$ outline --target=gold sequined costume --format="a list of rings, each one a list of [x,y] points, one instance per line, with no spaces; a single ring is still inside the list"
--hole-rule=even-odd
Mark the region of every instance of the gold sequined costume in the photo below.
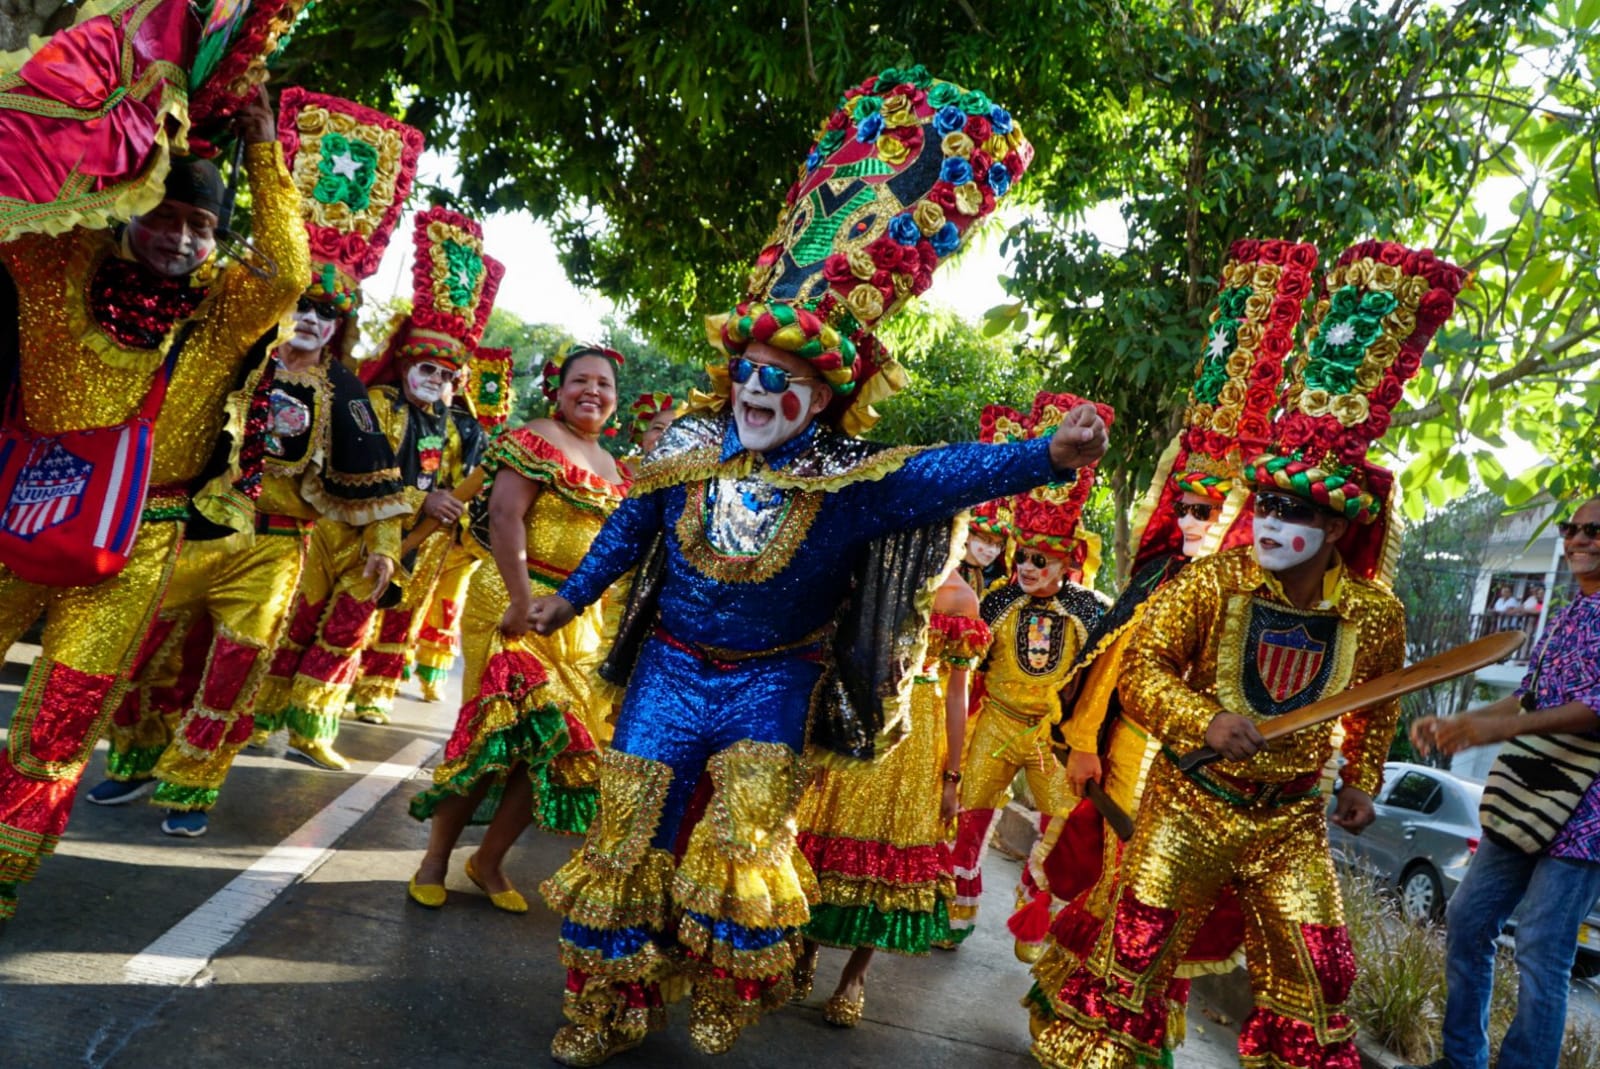
[[[255,207],[253,242],[279,265],[276,276],[265,280],[237,266],[223,271],[191,314],[197,324],[178,359],[155,430],[145,520],[123,572],[91,588],[57,588],[27,583],[0,567],[0,648],[8,647],[42,613],[45,618],[42,653],[33,666],[11,725],[8,752],[0,758],[0,920],[15,911],[15,884],[31,877],[63,832],[81,771],[109,716],[119,703],[126,672],[171,572],[187,511],[186,482],[197,475],[223,425],[223,400],[254,341],[278,322],[310,279],[306,238],[297,216],[297,198],[276,143],[249,144],[244,157]],[[44,434],[124,422],[139,408],[177,327],[171,322],[153,345],[133,348],[103,326],[103,314],[116,315],[117,293],[97,294],[95,283],[111,260],[123,255],[112,234],[79,230],[58,238],[27,237],[0,248],[0,255],[18,290],[20,306],[20,395],[28,427]]]
[[[462,609],[470,582],[481,561],[458,539],[448,550],[414,650],[414,670],[426,700],[437,700],[439,686],[453,668],[460,647],[459,626]]]
[[[1318,784],[1332,749],[1333,723],[1281,739],[1253,757],[1182,775],[1165,755],[1151,766],[1141,819],[1124,855],[1114,913],[1085,965],[1048,994],[1056,1019],[1037,1036],[1033,1051],[1042,1064],[1070,1069],[1134,1066],[1163,1056],[1174,969],[1224,886],[1238,890],[1256,1002],[1239,1040],[1242,1065],[1250,1067],[1353,1065],[1353,1024],[1342,1010],[1356,971],[1326,840],[1326,818]],[[1279,712],[1283,703],[1332,694],[1401,666],[1404,652],[1404,611],[1395,597],[1374,583],[1349,576],[1337,560],[1326,576],[1321,602],[1304,612],[1291,606],[1275,578],[1257,565],[1250,549],[1241,547],[1193,563],[1153,596],[1127,655],[1121,691],[1132,714],[1150,725],[1170,756],[1201,747],[1213,716],[1226,709],[1259,718]],[[1375,793],[1399,710],[1396,702],[1343,717],[1346,783]]]
[[[482,498],[474,512],[470,547],[487,562],[473,574],[461,626],[465,669],[462,704],[456,726],[434,773],[434,786],[413,798],[410,811],[417,820],[427,820],[443,798],[468,795],[486,777],[497,783],[476,812],[487,821],[496,810],[505,776],[520,764],[532,781],[535,824],[552,831],[580,834],[587,830],[595,814],[599,769],[597,744],[610,704],[593,690],[591,676],[601,657],[601,604],[596,602],[555,633],[546,637],[530,631],[512,640],[498,629],[511,597],[491,556]],[[583,558],[605,519],[622,499],[625,487],[611,484],[573,463],[555,446],[531,430],[521,428],[501,436],[484,460],[487,474],[504,466],[536,484],[539,491],[525,517],[527,571],[534,594],[556,590]]]
[[[433,490],[451,491],[479,463],[484,434],[472,416],[440,404],[436,412],[424,412],[408,401],[402,389],[387,385],[373,387],[368,395],[382,429],[395,450],[406,484],[405,495],[413,511],[405,526],[407,535],[424,517],[423,504]],[[363,718],[386,722],[413,648],[416,644],[451,547],[458,545],[458,526],[446,523],[422,541],[413,559],[402,562],[411,573],[397,604],[384,607],[379,613],[360,658],[359,675],[349,694],[350,711]]]
[[[932,944],[950,942],[949,908],[956,892],[950,845],[955,826],[940,817],[946,759],[946,682],[952,671],[973,669],[989,645],[990,635],[983,621],[936,612],[930,617],[928,650],[911,692],[911,735],[885,757],[867,767],[820,770],[795,815],[799,831],[795,843],[816,874],[821,893],[802,932],[811,941],[844,948],[869,946],[907,954],[926,954]]]

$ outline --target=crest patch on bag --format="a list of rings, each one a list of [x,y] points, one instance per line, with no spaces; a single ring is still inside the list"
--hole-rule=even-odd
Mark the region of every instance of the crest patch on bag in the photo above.
[[[30,540],[45,530],[74,518],[81,508],[93,466],[70,452],[57,441],[48,441],[48,448],[39,456],[30,458],[19,474],[0,519],[0,528],[24,540]]]

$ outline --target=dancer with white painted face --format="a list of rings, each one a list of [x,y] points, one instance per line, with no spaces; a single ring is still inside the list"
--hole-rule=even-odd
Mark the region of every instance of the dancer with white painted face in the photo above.
[[[1328,275],[1304,357],[1296,363],[1268,449],[1245,464],[1242,481],[1253,490],[1254,541],[1191,563],[1150,598],[1127,656],[1118,690],[1131,711],[1161,741],[1107,919],[1085,956],[1030,996],[1048,1010],[1037,1022],[1033,1052],[1042,1064],[1061,1069],[1129,1069],[1170,1058],[1170,1023],[1183,1009],[1188,985],[1175,974],[1225,895],[1237,894],[1254,1004],[1237,1042],[1242,1065],[1326,1069],[1356,1064],[1355,1025],[1344,1007],[1357,973],[1327,840],[1328,806],[1319,785],[1332,754],[1334,723],[1317,725],[1268,746],[1256,724],[1400,668],[1405,656],[1405,611],[1388,587],[1397,552],[1389,519],[1395,485],[1391,475],[1365,458],[1432,336],[1452,310],[1466,273],[1426,253],[1370,241],[1344,252]],[[1343,784],[1330,820],[1353,834],[1369,825],[1400,706],[1394,700],[1343,716]],[[1180,772],[1177,758],[1204,745],[1222,755],[1216,763]]]
[[[1310,247],[1242,240],[1231,247],[1220,274],[1226,286],[1213,305],[1181,429],[1161,458],[1154,478],[1129,525],[1134,558],[1129,582],[1085,644],[1062,690],[1063,719],[1052,735],[1073,792],[1082,797],[1092,781],[1124,812],[1137,820],[1146,771],[1161,749],[1148,724],[1129,709],[1120,691],[1125,657],[1153,595],[1197,560],[1216,551],[1239,521],[1248,493],[1240,477],[1242,455],[1253,456],[1267,446],[1265,434],[1301,297],[1310,290]],[[1050,823],[1043,838],[1052,844],[1040,864],[1043,885],[1064,905],[1050,922],[1035,902],[1012,917],[1010,925],[1019,938],[1036,938],[1042,924],[1050,924],[1044,952],[1031,970],[1037,982],[1024,1003],[1036,1031],[1055,1018],[1049,996],[1092,949],[1109,915],[1118,887],[1123,846],[1094,806],[1084,801],[1063,821]],[[1176,973],[1181,981],[1220,967],[1214,944],[1236,945],[1237,912],[1229,902],[1195,941]],[[1224,390],[1241,401],[1226,434],[1218,430],[1214,403]],[[1268,317],[1288,326],[1266,343]]]
[[[972,509],[968,532],[958,573],[980,599],[1006,581],[1009,575],[1008,562],[1005,553],[1010,535],[1010,520],[1011,508],[1008,501],[989,501]]]
[[[350,136],[379,144],[393,139],[411,148],[386,162],[382,187],[394,199],[369,202],[384,224],[357,233],[346,214],[325,226],[308,207],[305,228],[315,249],[339,251],[331,260],[319,251],[311,279],[288,318],[289,330],[264,337],[255,346],[256,365],[228,400],[228,428],[200,480],[182,551],[162,606],[146,635],[127,695],[113,719],[107,781],[88,792],[89,802],[122,805],[154,789],[153,803],[166,811],[162,831],[183,838],[202,836],[236,756],[255,730],[267,726],[259,701],[285,623],[300,591],[317,586],[340,552],[364,589],[388,580],[398,557],[400,518],[407,509],[393,452],[379,430],[361,383],[341,362],[355,342],[361,280],[376,269],[407,190],[421,143],[420,133],[350,101],[290,89],[283,94],[278,136],[301,198],[311,197],[319,159],[298,136],[302,126],[318,129],[333,114],[351,122]],[[310,756],[318,753],[305,725],[296,722],[294,743]]]

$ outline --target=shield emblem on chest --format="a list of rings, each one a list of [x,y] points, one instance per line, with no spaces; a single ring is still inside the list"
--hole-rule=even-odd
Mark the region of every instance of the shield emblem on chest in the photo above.
[[[1288,701],[1306,690],[1319,674],[1327,654],[1328,643],[1315,640],[1302,624],[1291,629],[1263,631],[1257,650],[1256,665],[1262,684],[1276,702]]]
[[[1016,629],[1016,650],[1019,667],[1028,675],[1046,675],[1056,668],[1061,659],[1067,622],[1056,614],[1037,606],[1027,606],[1019,613]]]
[[[1254,598],[1239,598],[1228,609],[1233,621],[1225,630],[1224,648],[1219,651],[1219,692],[1238,686],[1245,705],[1258,716],[1272,716],[1290,712],[1347,686],[1350,666],[1345,645],[1355,637],[1341,632],[1341,619],[1336,613],[1298,610]],[[1235,708],[1223,693],[1224,703]],[[1230,675],[1239,682],[1230,685]],[[1236,665],[1231,672],[1223,666]]]

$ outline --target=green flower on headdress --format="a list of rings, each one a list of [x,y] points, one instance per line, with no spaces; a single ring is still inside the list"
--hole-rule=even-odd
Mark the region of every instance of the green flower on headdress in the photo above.
[[[442,244],[447,267],[446,285],[454,313],[468,315],[476,308],[480,281],[484,273],[484,265],[481,255],[469,247],[447,239]]]
[[[928,90],[928,105],[936,110],[948,105],[960,105],[964,95],[963,90],[958,86],[948,82],[940,82]]]
[[[961,99],[958,106],[970,115],[981,116],[987,118],[994,108],[994,103],[986,94],[978,90],[974,90],[965,94]]]
[[[1396,308],[1398,301],[1392,293],[1377,291],[1362,292],[1357,286],[1345,286],[1332,295],[1329,310],[1309,348],[1309,361],[1304,376],[1307,389],[1323,390],[1333,397],[1349,393],[1356,387],[1356,375],[1368,349],[1383,333],[1382,319]]]
[[[861,96],[855,100],[852,110],[852,118],[858,123],[871,115],[879,113],[882,108],[882,99],[876,96]]]
[[[367,208],[377,173],[378,155],[376,149],[362,141],[348,138],[336,132],[328,132],[322,135],[318,179],[311,194],[321,203],[343,203],[355,212]]]
[[[882,71],[874,84],[873,91],[880,94],[888,92],[898,85],[908,83],[921,89],[927,89],[932,81],[932,76],[924,66],[919,64],[903,69],[891,67]]]
[[[1223,291],[1218,297],[1217,306],[1218,316],[1211,326],[1201,369],[1194,388],[1195,401],[1204,404],[1217,404],[1222,389],[1228,381],[1227,361],[1237,347],[1237,331],[1246,314],[1246,303],[1252,291],[1250,286],[1238,286]]]
[[[817,146],[819,152],[824,156],[830,155],[842,145],[847,135],[841,130],[830,130],[819,139]]]

